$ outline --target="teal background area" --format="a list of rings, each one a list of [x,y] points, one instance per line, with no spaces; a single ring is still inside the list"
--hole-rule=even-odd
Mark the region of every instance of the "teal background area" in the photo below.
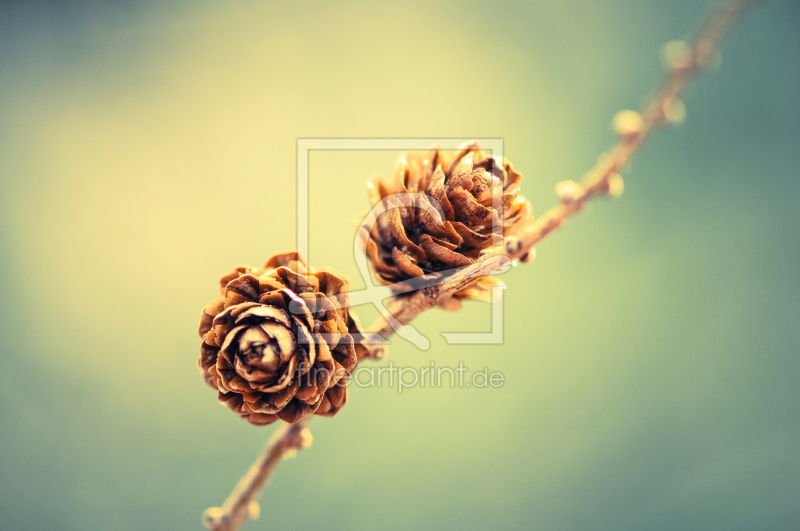
[[[199,310],[215,297],[218,277],[240,262],[260,266],[271,253],[294,246],[296,138],[503,137],[506,155],[524,175],[523,190],[538,215],[555,203],[555,183],[581,177],[614,140],[609,124],[616,110],[638,107],[662,75],[657,54],[665,41],[687,37],[707,10],[706,2],[552,1],[548,2],[266,2],[3,2],[0,12],[0,528],[11,530],[199,530],[202,510],[222,502],[275,429],[253,427],[220,406],[197,372]],[[352,388],[349,405],[335,418],[313,421],[314,445],[280,467],[261,499],[261,518],[244,529],[308,529],[775,530],[800,529],[800,207],[800,3],[788,1],[760,4],[736,27],[723,50],[720,68],[699,78],[687,95],[685,124],[658,132],[632,163],[621,199],[598,201],[539,246],[537,260],[506,273],[504,345],[446,345],[440,331],[488,331],[490,307],[475,301],[458,314],[432,310],[413,323],[432,343],[427,352],[395,339],[385,363],[411,367],[458,365],[504,373],[500,389]],[[310,157],[311,265],[337,268],[363,288],[353,257],[354,217],[369,209],[364,184],[375,173],[390,174],[398,152],[313,152]],[[375,309],[358,308],[363,321],[371,322]]]

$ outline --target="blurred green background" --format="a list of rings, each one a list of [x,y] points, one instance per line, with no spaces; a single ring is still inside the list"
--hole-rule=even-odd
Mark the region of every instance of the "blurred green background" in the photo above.
[[[688,36],[707,9],[705,2],[551,1],[539,2],[284,3],[148,2],[4,2],[0,8],[0,435],[0,528],[79,530],[199,529],[202,509],[222,502],[275,428],[253,428],[219,405],[197,372],[199,310],[215,297],[217,278],[239,262],[260,266],[271,253],[294,246],[296,139],[306,137],[501,137],[538,215],[552,204],[557,181],[579,178],[611,143],[610,119],[618,109],[638,107],[660,77],[659,48],[664,41]],[[351,389],[350,404],[334,419],[314,420],[314,447],[282,465],[262,498],[262,518],[245,529],[360,529],[735,530],[800,528],[800,235],[800,4],[788,1],[761,4],[741,22],[724,48],[720,70],[701,77],[687,96],[687,122],[656,134],[627,172],[625,196],[596,203],[540,246],[537,261],[506,273],[504,346],[447,346],[438,332],[489,330],[490,307],[474,302],[457,314],[431,310],[414,323],[433,343],[428,352],[394,340],[389,359],[402,366],[457,365],[502,372],[507,380],[500,389]],[[353,258],[353,216],[368,209],[364,183],[376,172],[390,175],[397,152],[313,152],[310,161],[312,265],[335,267],[363,288]]]

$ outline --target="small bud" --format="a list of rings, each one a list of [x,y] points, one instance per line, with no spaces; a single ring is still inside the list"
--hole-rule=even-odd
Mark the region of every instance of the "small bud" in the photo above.
[[[512,255],[516,253],[519,249],[520,244],[518,240],[512,237],[506,239],[505,245],[506,253]]]
[[[305,449],[310,447],[313,442],[313,438],[312,434],[308,428],[304,428],[299,435],[299,442],[300,448]]]
[[[520,258],[521,262],[526,264],[531,262],[535,259],[536,255],[536,251],[535,248],[532,248]]]
[[[608,194],[613,197],[617,198],[621,196],[624,190],[624,183],[623,179],[620,174],[614,173],[608,177]]]
[[[203,512],[202,519],[202,525],[208,529],[212,529],[218,526],[221,522],[224,513],[222,507],[210,507]]]
[[[670,70],[685,69],[692,66],[693,56],[693,51],[691,46],[685,42],[680,40],[673,40],[664,44],[661,51],[662,62],[665,69]]]
[[[555,191],[564,204],[569,204],[576,200],[583,194],[585,190],[583,186],[570,180],[560,182],[555,186]]]
[[[257,501],[253,500],[248,505],[248,512],[250,520],[257,520],[260,516],[260,507]]]
[[[283,455],[283,459],[290,459],[295,457],[298,450],[304,449],[310,447],[313,441],[312,434],[308,428],[304,428],[291,439],[286,439],[284,443],[286,449]]]
[[[643,123],[642,117],[638,112],[631,110],[622,110],[617,112],[613,119],[613,126],[615,131],[621,136],[626,137],[636,134],[641,130]]]
[[[685,120],[686,114],[686,109],[682,100],[676,98],[670,101],[665,102],[662,109],[666,120],[673,124],[680,124]]]

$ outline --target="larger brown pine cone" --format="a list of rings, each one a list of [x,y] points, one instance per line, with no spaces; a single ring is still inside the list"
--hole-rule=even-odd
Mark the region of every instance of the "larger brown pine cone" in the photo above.
[[[402,154],[396,166],[392,185],[388,185],[379,177],[369,184],[372,206],[385,199],[392,208],[380,214],[367,242],[366,251],[374,272],[384,284],[391,284],[428,274],[469,265],[491,252],[493,247],[502,244],[503,237],[531,215],[530,203],[518,194],[522,177],[507,160],[485,156],[477,143],[469,143],[456,153],[434,148],[425,153],[413,152]],[[470,288],[456,294],[455,298],[484,298],[485,290]],[[413,199],[391,198],[392,194],[416,194]]]
[[[295,251],[273,255],[262,268],[238,267],[220,279],[221,296],[202,310],[199,332],[203,340],[198,364],[207,384],[218,391],[219,401],[254,425],[266,425],[281,419],[292,424],[310,415],[334,416],[345,404],[348,398],[345,380],[359,359],[367,353],[366,348],[354,342],[352,333],[360,337],[358,324],[347,308],[347,281],[332,271],[312,271]]]

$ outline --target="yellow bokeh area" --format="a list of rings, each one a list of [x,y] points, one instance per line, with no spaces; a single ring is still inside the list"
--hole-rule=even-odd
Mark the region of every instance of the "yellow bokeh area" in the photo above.
[[[522,190],[538,215],[557,202],[556,183],[580,179],[614,140],[612,118],[622,109],[637,109],[661,77],[661,45],[689,36],[707,10],[706,2],[569,1],[461,2],[3,2],[0,12],[0,530],[198,530],[204,508],[221,504],[275,429],[253,427],[222,406],[197,372],[199,312],[217,295],[217,279],[237,264],[261,265],[273,253],[296,245],[297,138],[503,138],[505,154],[524,175]],[[312,421],[314,445],[281,465],[261,498],[261,518],[244,529],[543,529],[552,530],[797,529],[800,522],[800,386],[800,208],[800,43],[798,3],[788,1],[759,4],[733,31],[717,66],[697,80],[687,95],[684,123],[657,132],[625,172],[625,193],[618,199],[598,200],[537,247],[537,260],[505,272],[503,345],[447,345],[440,332],[489,332],[492,312],[486,303],[468,302],[460,313],[431,310],[413,322],[432,345],[425,351],[396,338],[378,367],[464,367],[504,374],[501,387],[351,387],[348,405],[334,418]],[[310,259],[350,276],[356,289],[365,287],[354,258],[355,221],[370,209],[365,183],[377,173],[390,176],[399,151],[313,151],[309,156]],[[370,323],[375,308],[355,308]]]

